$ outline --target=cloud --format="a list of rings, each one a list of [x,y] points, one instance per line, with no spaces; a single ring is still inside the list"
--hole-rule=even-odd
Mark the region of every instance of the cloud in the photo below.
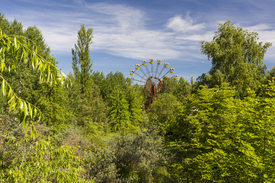
[[[253,26],[246,27],[244,27],[250,31],[257,31],[266,30],[271,28],[271,26],[266,24],[261,23]]]
[[[109,18],[104,20],[107,21],[109,26],[110,25],[118,26],[121,30],[122,31],[126,29],[129,30],[129,31],[138,27],[143,27],[144,23],[144,15],[145,13],[139,10],[129,6],[117,4],[99,3],[95,4],[87,4],[86,7],[92,10],[101,14],[102,15],[106,15],[104,16]]]
[[[205,23],[198,24],[194,24],[194,22],[192,18],[188,15],[183,19],[181,19],[183,18],[179,15],[172,18],[170,18],[167,24],[167,28],[169,28],[177,32],[184,32],[182,33],[193,31],[199,31],[204,28]]]
[[[193,34],[182,36],[177,37],[177,39],[184,40],[192,41],[196,42],[205,41],[210,41],[212,40],[214,36],[214,32],[212,31],[206,31],[208,32],[197,34]]]
[[[162,25],[162,29],[155,29],[148,26],[150,19],[150,14],[137,8],[121,4],[99,3],[89,3],[83,0],[73,0],[72,3],[64,4],[64,8],[59,2],[59,9],[50,8],[44,9],[43,7],[35,9],[18,9],[17,14],[12,13],[13,18],[20,17],[20,21],[26,26],[36,25],[42,32],[47,43],[51,48],[54,54],[69,54],[77,41],[77,32],[80,28],[80,24],[85,24],[86,28],[92,27],[94,31],[93,43],[90,47],[92,51],[115,56],[132,59],[144,59],[149,58],[162,59],[166,60],[171,59],[194,62],[202,62],[206,57],[200,54],[200,46],[198,43],[202,40],[209,41],[213,38],[214,32],[217,27],[216,21],[206,22],[197,22],[188,14],[183,18],[179,15],[167,18],[166,22]],[[270,25],[261,23],[246,28],[252,31],[254,30],[259,31],[260,40],[267,40],[275,43],[274,31]],[[52,6],[56,6],[53,1],[47,0],[48,3],[52,1]]]
[[[164,27],[161,29],[154,29],[148,26],[150,18],[150,14],[137,8],[121,4],[99,3],[89,3],[83,0],[74,0],[66,4],[65,3],[63,8],[61,3],[47,0],[47,3],[53,6],[59,5],[59,9],[51,8],[26,8],[18,9],[17,14],[11,14],[15,17],[19,17],[25,27],[35,25],[41,30],[47,43],[54,54],[69,54],[77,41],[77,33],[81,24],[85,24],[86,28],[92,27],[94,36],[93,43],[90,48],[94,52],[98,52],[125,58],[134,59],[144,59],[152,57],[156,59],[173,59],[189,61],[199,61],[195,55],[200,54],[198,42],[200,38],[204,38],[205,34],[198,33],[194,34],[195,30],[200,30],[204,27],[205,23],[195,24],[192,18],[188,15],[183,19],[179,16],[173,17],[167,20],[163,25],[157,27]]]

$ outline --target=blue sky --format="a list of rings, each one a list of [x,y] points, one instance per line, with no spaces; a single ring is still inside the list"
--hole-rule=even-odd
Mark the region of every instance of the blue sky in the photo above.
[[[135,63],[141,64],[141,59],[149,60],[150,58],[161,59],[165,62],[169,62],[170,67],[174,67],[176,74],[183,77],[189,81],[192,75],[196,78],[203,73],[207,73],[211,67],[211,63],[205,55],[201,54],[199,41],[209,41],[213,38],[214,32],[218,27],[218,23],[223,23],[230,19],[236,26],[240,26],[250,31],[255,31],[259,33],[260,42],[270,42],[274,45],[267,51],[264,62],[270,70],[275,64],[275,0],[269,0],[183,0],[111,0],[107,1],[89,0],[0,0],[0,10],[10,22],[15,18],[23,23],[25,29],[29,26],[35,25],[41,30],[48,45],[59,62],[59,66],[66,75],[72,68],[71,50],[77,41],[77,32],[80,28],[80,24],[93,28],[93,43],[90,47],[94,70],[102,71],[106,74],[118,71],[122,72],[125,76],[129,76],[129,71],[134,68]]]

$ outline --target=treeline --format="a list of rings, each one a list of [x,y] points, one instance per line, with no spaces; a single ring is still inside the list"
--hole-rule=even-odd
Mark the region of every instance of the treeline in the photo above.
[[[172,82],[166,83],[162,90],[154,100],[149,110],[145,110],[148,99],[148,94],[143,86],[135,85],[120,72],[110,73],[105,76],[102,72],[93,70],[90,51],[94,31],[81,24],[77,42],[72,50],[72,72],[65,76],[58,75],[58,71],[47,71],[49,67],[55,68],[58,62],[47,45],[40,30],[34,26],[23,29],[23,25],[16,20],[10,22],[0,13],[1,42],[0,47],[1,70],[0,117],[2,121],[0,125],[0,182],[274,182],[275,177],[274,158],[275,151],[274,126],[275,85],[273,80],[275,68],[268,72],[263,61],[264,55],[272,43],[258,43],[258,34],[233,25],[230,21],[219,25],[212,42],[201,42],[201,50],[212,62],[211,70],[190,83],[181,77],[177,84]],[[42,62],[36,61],[31,51],[36,49],[35,44],[38,50],[34,53],[45,59],[48,65],[44,67]],[[23,46],[25,42],[30,51],[25,55]],[[41,111],[41,118],[34,116],[34,111]],[[7,90],[7,82],[13,90]],[[29,40],[34,41],[28,46]],[[12,99],[15,94],[18,99]],[[18,40],[13,41],[15,35]],[[38,62],[42,66],[35,66]]]

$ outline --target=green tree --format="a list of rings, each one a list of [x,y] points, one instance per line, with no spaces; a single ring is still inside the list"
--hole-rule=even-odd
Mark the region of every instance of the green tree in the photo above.
[[[175,122],[177,115],[177,108],[179,104],[178,100],[177,102],[177,97],[169,93],[163,93],[158,95],[158,99],[157,97],[154,102],[153,102],[149,111],[150,111],[149,117],[151,122],[155,124],[159,127],[159,130],[160,134],[164,135],[168,133],[170,133],[169,130],[169,126],[170,124]]]
[[[270,81],[274,78],[272,77],[275,77],[275,65],[271,70],[267,70],[265,74],[265,82],[263,83],[268,84],[268,81]]]
[[[93,74],[94,79],[97,84],[98,84],[102,97],[105,102],[107,102],[108,98],[115,88],[118,87],[124,91],[125,93],[130,85],[130,82],[126,79],[122,73],[117,71],[116,73],[111,72],[107,74],[105,78],[102,76],[104,76],[103,73],[99,73],[99,72]]]
[[[191,84],[182,77],[180,77],[178,87],[177,85],[176,94],[179,101],[184,101],[184,99],[185,99],[191,95],[192,89]]]
[[[93,133],[94,132],[100,129],[96,129],[96,126],[103,128],[106,121],[106,108],[105,104],[102,99],[100,92],[96,84],[93,84],[90,88],[90,98],[85,97],[85,94],[82,94],[81,91],[82,88],[76,77],[75,78],[73,74],[69,73],[68,76],[72,82],[72,85],[67,88],[68,90],[68,100],[67,105],[70,110],[74,116],[74,120],[76,121],[78,125],[85,127],[86,129],[87,134]]]
[[[129,87],[126,98],[128,103],[128,110],[130,115],[129,120],[131,121],[132,125],[139,126],[142,120],[142,103],[141,92],[135,88],[133,87]]]
[[[274,124],[273,122],[275,118],[273,109],[275,92],[274,81],[265,86],[266,95],[270,98],[262,97],[255,97],[255,92],[248,90],[250,95],[242,100],[238,99],[234,99],[235,91],[228,87],[228,84],[223,83],[221,87],[209,89],[206,87],[202,87],[197,94],[193,94],[179,109],[178,115],[176,120],[170,124],[169,128],[170,134],[165,135],[165,147],[170,150],[168,154],[170,157],[167,166],[175,179],[179,181],[200,182],[274,182],[274,162],[270,159],[274,158],[275,149],[273,136],[275,135]]]
[[[93,29],[89,27],[86,31],[85,25],[81,25],[81,27],[79,31],[78,32],[78,40],[76,45],[75,43],[75,49],[72,49],[72,58],[73,62],[72,65],[75,77],[76,77],[81,86],[81,93],[84,94],[89,97],[90,93],[90,87],[89,87],[92,83],[91,73],[92,69],[92,64],[90,56],[90,51],[89,47],[92,42],[93,34]]]
[[[123,90],[121,88],[117,87],[113,90],[113,91],[109,98],[108,116],[109,120],[108,122],[110,125],[113,131],[121,130],[124,131],[130,127],[131,127],[131,124],[129,120],[129,114],[130,116],[128,109],[129,107],[126,99],[125,98],[125,94]]]
[[[33,69],[34,65],[30,62],[22,65],[22,58],[13,58],[7,61],[13,62],[16,69],[8,70],[2,72],[2,74],[13,89],[17,96],[24,100],[29,102],[39,108],[43,114],[43,119],[47,124],[58,125],[64,123],[67,118],[68,121],[68,116],[65,107],[65,93],[61,86],[61,82],[57,79],[57,81],[55,85],[40,82],[40,72]],[[6,23],[4,27],[3,32],[7,32],[10,34],[16,35],[20,42],[30,40],[28,46],[32,46],[30,45],[36,46],[36,54],[46,60],[57,68],[57,62],[55,57],[50,54],[50,48],[46,45],[45,41],[41,32],[37,27],[33,26],[28,27],[27,29],[23,31],[23,25],[15,19],[13,22],[7,23],[3,17],[1,17],[3,23]],[[55,78],[60,78],[56,72],[52,72]]]
[[[254,32],[250,32],[239,27],[235,27],[229,20],[223,24],[219,24],[219,27],[217,31],[215,31],[215,35],[212,42],[201,41],[201,52],[209,57],[207,58],[212,60],[212,67],[209,72],[210,77],[205,74],[198,78],[199,84],[205,84],[210,87],[214,87],[217,85],[221,85],[222,82],[228,82],[232,86],[236,87],[237,93],[238,96],[243,97],[247,95],[246,89],[250,88],[253,90],[257,90],[261,83],[262,82],[266,67],[263,62],[264,56],[267,50],[272,44],[268,42],[264,44],[261,42],[258,43],[258,33]]]
[[[30,120],[26,122],[26,118],[34,119],[38,110],[41,117],[41,112],[29,102],[21,98],[19,94],[16,94],[12,88],[6,77],[5,73],[10,72],[17,72],[17,61],[22,65],[29,66],[40,74],[40,82],[46,82],[50,85],[54,85],[60,82],[62,85],[64,82],[64,78],[62,74],[55,65],[51,62],[47,61],[37,53],[37,47],[35,43],[25,37],[15,36],[10,36],[3,33],[0,28],[0,62],[1,60],[0,69],[1,91],[4,97],[7,96],[9,100],[10,110],[17,111],[18,115],[20,116],[20,120],[23,124],[23,129],[29,126],[32,121]],[[32,124],[32,131],[35,130]]]

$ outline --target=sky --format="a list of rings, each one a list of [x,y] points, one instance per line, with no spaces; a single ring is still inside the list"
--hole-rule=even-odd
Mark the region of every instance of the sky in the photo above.
[[[58,67],[67,75],[72,69],[72,57],[71,50],[77,42],[77,33],[83,23],[86,28],[93,28],[93,42],[90,46],[90,55],[93,62],[93,70],[102,72],[106,75],[110,72],[121,72],[128,77],[131,70],[135,68],[135,64],[141,64],[143,59],[149,61],[149,58],[160,59],[164,62],[168,62],[170,67],[174,67],[176,74],[190,81],[191,77],[195,79],[203,73],[208,73],[211,67],[211,62],[201,51],[200,41],[211,41],[219,23],[225,23],[229,18],[235,26],[243,27],[249,31],[255,31],[259,33],[259,41],[266,42],[271,42],[273,46],[269,48],[265,56],[264,62],[269,70],[274,67],[275,59],[275,12],[275,0],[269,0],[160,0],[52,0],[0,0],[0,12],[10,21],[16,19],[23,24],[24,28],[35,25],[41,30],[47,44],[50,48],[52,54],[56,57],[59,62]]]

